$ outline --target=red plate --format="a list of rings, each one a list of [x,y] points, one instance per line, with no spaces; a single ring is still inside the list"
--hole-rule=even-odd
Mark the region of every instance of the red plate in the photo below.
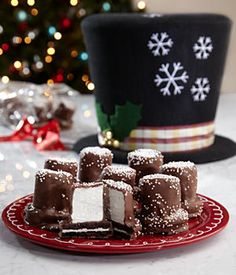
[[[25,206],[32,201],[32,195],[29,195],[17,200],[9,205],[3,210],[2,217],[3,221],[7,227],[17,235],[35,243],[52,248],[77,252],[102,253],[110,254],[137,253],[147,252],[176,247],[197,242],[205,239],[220,232],[227,224],[229,219],[229,215],[226,209],[219,203],[209,198],[199,194],[204,203],[204,208],[200,217],[189,220],[189,230],[186,232],[170,236],[163,236],[159,235],[151,236],[143,236],[131,241],[110,239],[106,240],[95,240],[78,238],[60,239],[57,234],[43,230],[27,225],[24,221],[23,214]]]

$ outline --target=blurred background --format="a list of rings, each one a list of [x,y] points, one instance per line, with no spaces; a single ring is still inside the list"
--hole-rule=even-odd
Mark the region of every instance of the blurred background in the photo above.
[[[170,13],[203,12],[220,13],[229,16],[232,20],[236,19],[236,0],[230,0],[147,0],[143,1],[137,0],[105,0],[101,1],[85,0],[46,0],[42,1],[38,0],[2,0],[0,3],[0,79],[2,84],[6,84],[11,80],[18,80],[37,83],[45,83],[49,84],[58,83],[65,83],[84,94],[93,93],[95,87],[90,79],[87,65],[89,57],[83,43],[83,39],[80,28],[80,24],[83,18],[93,13],[124,12],[145,12]],[[236,32],[234,26],[233,28],[222,88],[222,92],[236,92],[234,81],[234,77],[236,74],[236,69],[234,65],[236,61]]]

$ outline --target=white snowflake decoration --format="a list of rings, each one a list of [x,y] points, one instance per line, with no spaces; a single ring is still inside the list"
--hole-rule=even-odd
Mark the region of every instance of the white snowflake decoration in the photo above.
[[[170,96],[172,91],[174,95],[181,94],[181,90],[185,87],[178,84],[181,82],[186,83],[189,77],[186,72],[187,71],[183,71],[180,75],[179,72],[183,70],[183,67],[180,62],[177,63],[173,63],[173,68],[172,72],[169,71],[170,63],[164,64],[163,63],[159,69],[159,72],[164,74],[156,74],[156,77],[154,81],[158,87],[162,85],[163,83],[167,85],[160,89],[160,91],[163,95],[164,96]],[[170,89],[172,85],[173,89]]]
[[[206,98],[210,91],[210,86],[208,78],[197,78],[194,84],[191,89],[191,92],[193,96],[193,100],[196,101],[205,101]]]
[[[212,41],[210,37],[206,37],[203,36],[199,37],[198,41],[194,44],[193,49],[194,52],[197,59],[207,59],[212,51],[213,50],[213,46]]]
[[[166,32],[161,32],[163,33],[153,33],[151,36],[150,40],[149,40],[147,45],[150,50],[152,50],[153,55],[155,56],[166,55],[169,53],[170,49],[173,45],[173,41],[172,40]]]

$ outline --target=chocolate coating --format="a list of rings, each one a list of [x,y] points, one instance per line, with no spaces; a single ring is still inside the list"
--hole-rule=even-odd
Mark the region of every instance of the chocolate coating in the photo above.
[[[77,161],[76,160],[72,160],[59,158],[51,158],[47,160],[46,159],[44,166],[45,169],[48,169],[56,171],[64,171],[72,174],[75,182],[77,181],[78,165]]]
[[[158,233],[165,234],[175,234],[184,231],[188,229],[188,215],[187,211],[181,208],[181,195],[180,182],[178,178],[176,177],[160,174],[155,174],[151,175],[144,176],[140,181],[141,194],[142,202],[142,210],[140,216],[141,221],[143,226],[143,229],[146,234],[154,234]]]
[[[35,182],[35,187],[34,194],[33,203],[27,206],[25,210],[25,217],[26,221],[31,225],[37,226],[42,228],[53,229],[58,229],[58,222],[62,220],[70,220],[70,217],[72,209],[72,198],[74,187],[74,181],[73,177],[70,173],[53,171],[45,169],[42,169],[36,173]]]
[[[102,179],[111,179],[115,181],[122,181],[132,186],[132,188],[135,184],[136,172],[136,170],[126,166],[113,166],[109,165],[103,169],[101,176]]]
[[[178,177],[180,179],[181,191],[181,195],[182,207],[188,211],[189,215],[190,218],[195,217],[201,214],[203,208],[203,204],[201,200],[199,198],[196,193],[197,191],[197,169],[194,163],[190,162],[185,162],[182,161],[178,162],[171,162],[166,164],[162,166],[162,173]]]
[[[162,154],[158,150],[146,149],[138,149],[134,151],[133,151],[128,154],[128,165],[132,168],[136,170],[136,185],[143,176],[151,174],[158,173],[161,171],[161,167],[163,163],[163,158]]]
[[[112,164],[112,161],[113,155],[110,150],[106,148],[94,147],[85,147],[80,153],[79,175],[79,180],[82,182],[92,182],[100,180],[102,170],[107,166]]]

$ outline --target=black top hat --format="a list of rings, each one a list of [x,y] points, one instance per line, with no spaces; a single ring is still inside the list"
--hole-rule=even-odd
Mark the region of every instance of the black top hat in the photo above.
[[[236,144],[228,139],[214,134],[214,122],[229,39],[231,21],[223,15],[209,14],[171,14],[167,15],[153,14],[100,14],[87,17],[82,24],[82,28],[89,57],[89,63],[91,76],[96,88],[96,102],[98,122],[101,130],[98,134],[98,140],[93,136],[79,141],[75,147],[77,151],[86,146],[96,144],[120,147],[115,150],[116,161],[121,162],[126,161],[126,155],[128,151],[138,148],[154,148],[163,152],[167,160],[191,160],[197,163],[213,161],[226,158],[236,154]]]

